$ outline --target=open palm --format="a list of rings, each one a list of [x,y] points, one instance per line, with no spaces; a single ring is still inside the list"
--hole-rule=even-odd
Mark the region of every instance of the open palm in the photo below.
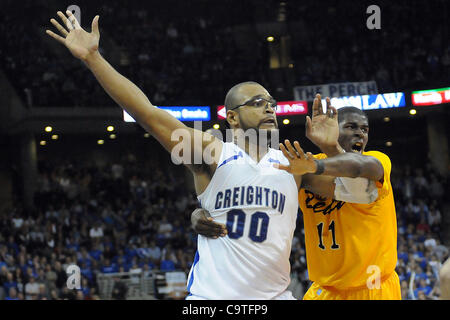
[[[305,154],[298,141],[294,141],[294,148],[289,140],[285,140],[285,147],[281,142],[279,146],[280,149],[289,162],[288,166],[276,163],[272,166],[280,170],[284,170],[294,175],[298,175],[298,176],[310,173],[314,173],[317,169],[317,165],[313,156],[309,151]]]
[[[68,18],[60,11],[56,12],[66,27],[61,26],[54,18],[49,21],[58,29],[62,36],[60,36],[49,30],[46,30],[46,33],[56,40],[64,44],[75,57],[82,60],[86,60],[88,56],[98,51],[100,35],[98,25],[99,15],[95,16],[92,22],[92,31],[89,33],[82,29],[77,20],[70,11],[66,11]]]
[[[314,100],[312,114],[312,119],[307,115],[306,122],[306,136],[316,145],[321,148],[324,147],[328,147],[336,145],[339,137],[339,129],[337,115],[337,110],[331,106],[329,97],[327,100],[327,108],[326,113],[323,112],[320,93],[318,94]]]

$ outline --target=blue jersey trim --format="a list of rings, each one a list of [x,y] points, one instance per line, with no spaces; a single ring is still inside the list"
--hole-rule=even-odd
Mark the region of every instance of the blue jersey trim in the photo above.
[[[234,160],[236,160],[241,157],[243,157],[243,154],[241,150],[238,154],[234,155],[227,159],[222,162],[217,168],[219,168],[223,165]]]
[[[197,250],[196,252],[192,268],[191,276],[190,276],[187,288],[187,290],[189,293],[188,297],[189,296],[193,294],[190,293],[190,289],[193,283],[194,279],[194,269],[199,260],[199,254]]]

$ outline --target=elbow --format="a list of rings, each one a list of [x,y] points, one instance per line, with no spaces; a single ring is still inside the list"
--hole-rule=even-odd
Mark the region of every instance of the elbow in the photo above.
[[[348,169],[349,177],[352,178],[356,178],[361,177],[364,168],[361,162],[355,160],[350,163],[349,171]]]

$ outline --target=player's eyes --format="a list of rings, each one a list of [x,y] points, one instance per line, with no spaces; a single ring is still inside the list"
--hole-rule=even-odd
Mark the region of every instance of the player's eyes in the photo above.
[[[259,100],[255,100],[253,103],[253,106],[258,107],[262,107],[266,105],[267,103],[268,102],[262,99],[257,99]]]

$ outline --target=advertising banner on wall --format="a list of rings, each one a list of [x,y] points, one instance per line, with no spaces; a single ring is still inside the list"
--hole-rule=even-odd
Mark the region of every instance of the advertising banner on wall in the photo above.
[[[276,103],[278,107],[276,113],[277,116],[294,115],[302,114],[306,114],[308,113],[308,109],[307,102],[305,101],[281,101]],[[217,107],[217,116],[219,120],[225,119],[226,117],[226,109],[224,105],[222,105]]]
[[[319,93],[324,97],[340,97],[349,96],[366,95],[377,94],[378,92],[377,85],[375,81],[369,81],[365,82],[350,82],[336,83],[324,84],[305,86],[297,86],[293,88],[295,100],[300,100],[313,101],[317,93]]]
[[[450,87],[446,88],[436,89],[417,91],[413,91],[411,99],[414,106],[425,106],[436,105],[446,103],[450,103]]]
[[[402,92],[397,92],[395,93],[389,93],[369,95],[364,95],[352,96],[333,98],[330,99],[331,105],[337,109],[348,106],[352,106],[362,110],[384,109],[389,108],[403,107],[406,105],[405,98],[405,94]],[[326,100],[322,99],[322,104],[324,108],[326,105]]]
[[[176,118],[181,121],[209,121],[211,118],[210,106],[179,106],[161,107],[157,107],[166,111]],[[137,122],[125,111],[123,111],[123,118],[125,122]]]

